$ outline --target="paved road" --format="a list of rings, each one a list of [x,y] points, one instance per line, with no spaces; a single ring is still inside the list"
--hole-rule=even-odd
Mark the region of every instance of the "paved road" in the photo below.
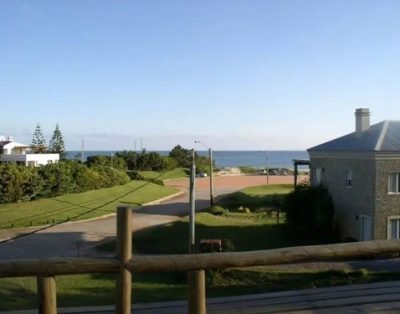
[[[116,233],[116,225],[115,216],[88,221],[62,224],[4,243],[0,243],[0,260],[54,257],[86,256],[93,253],[92,248],[101,241],[105,241],[114,237]],[[180,188],[184,194],[159,204],[144,206],[134,211],[133,220],[133,229],[136,230],[177,220],[189,213],[188,179],[168,181],[168,185]],[[216,197],[236,191],[247,186],[266,184],[266,176],[238,176],[234,177],[215,177],[214,196]],[[196,183],[196,209],[201,210],[209,206],[209,178],[197,178]],[[39,228],[26,228],[16,230],[0,231],[0,241],[21,234],[26,234]],[[270,177],[270,183],[292,183],[293,177]]]

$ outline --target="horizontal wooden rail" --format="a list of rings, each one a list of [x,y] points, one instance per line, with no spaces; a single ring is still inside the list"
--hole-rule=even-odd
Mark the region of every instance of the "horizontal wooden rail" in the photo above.
[[[160,271],[165,272],[236,267],[243,267],[297,263],[309,261],[327,261],[349,259],[373,256],[386,256],[391,254],[400,253],[400,240],[380,240],[378,241],[371,241],[337,244],[293,247],[259,251],[255,251],[175,255],[137,255],[125,263],[126,269],[135,272],[153,272]],[[92,273],[117,273],[121,271],[121,261],[114,259],[63,258],[51,258],[38,260],[12,260],[0,262],[0,277],[47,276]]]
[[[382,240],[378,241],[370,241],[338,244],[307,246],[303,246],[261,251],[236,252],[228,253],[214,253],[183,255],[163,255],[147,256],[135,255],[135,257],[126,263],[126,267],[133,272],[151,272],[158,271],[162,272],[181,271],[187,271],[203,269],[210,269],[236,267],[244,267],[296,263],[319,260],[320,261],[339,260],[356,258],[379,255],[385,256],[396,253],[400,253],[400,240]]]
[[[121,265],[119,261],[115,259],[99,259],[77,258],[51,258],[47,259],[16,260],[0,261],[0,277],[15,277],[38,276],[44,276],[67,275],[75,274],[98,273],[118,273],[121,269]]]

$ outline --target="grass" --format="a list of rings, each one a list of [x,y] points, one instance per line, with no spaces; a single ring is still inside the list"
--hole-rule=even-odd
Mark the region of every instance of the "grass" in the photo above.
[[[166,172],[146,171],[140,171],[140,174],[146,179],[152,179],[167,180],[188,177],[189,171],[188,169],[184,168],[177,168]]]
[[[342,271],[322,271],[316,272],[272,269],[267,267],[242,268],[207,272],[207,297],[214,297],[288,290],[389,280],[400,280],[400,273],[374,272],[363,270],[350,272]],[[263,212],[240,213],[231,212],[222,216],[215,216],[208,213],[200,213],[196,215],[196,241],[204,238],[229,239],[237,251],[268,249],[293,245],[285,230],[285,225],[277,225],[275,219],[271,219]],[[115,284],[115,276],[107,274],[89,274],[85,275],[65,276],[57,276],[57,286],[58,304],[62,307],[73,306],[106,305],[114,304]],[[147,254],[186,253],[188,249],[188,218],[184,218],[179,221],[138,231],[133,235],[134,254]],[[133,301],[137,303],[177,300],[186,298],[186,273],[135,273],[133,277]],[[0,310],[34,308],[36,305],[35,278],[6,278],[0,280]],[[289,192],[292,186],[263,186],[245,189],[223,199],[222,203],[234,206],[250,204],[255,208],[261,205],[263,201],[271,201],[271,196],[275,194],[280,195]],[[98,247],[101,251],[115,252],[115,242],[109,242]]]
[[[260,268],[252,269],[235,269],[220,271],[207,272],[207,297],[216,297],[289,290],[362,283],[382,281],[400,280],[400,273],[357,271],[348,272],[344,271],[303,272],[267,270]],[[115,275],[105,274],[89,274],[88,275],[56,276],[57,288],[57,302],[59,307],[99,305],[110,305],[115,304]],[[132,294],[134,303],[181,300],[186,298],[186,273],[135,273],[133,279],[133,290]],[[37,300],[35,278],[10,278],[0,279],[0,311],[33,308],[37,307]]]
[[[69,194],[53,198],[44,199],[28,202],[4,204],[0,205],[0,229],[4,229],[16,227],[36,226],[45,224],[62,222],[68,220],[74,221],[91,218],[113,213],[115,212],[117,206],[121,204],[127,204],[135,206],[158,199],[177,192],[176,189],[142,181],[132,181],[127,184],[110,188],[91,191],[83,193]]]
[[[233,244],[236,251],[268,249],[286,246],[291,242],[285,235],[283,225],[276,225],[276,220],[265,217],[263,214],[246,214],[234,213],[223,216],[215,216],[208,213],[200,213],[196,215],[196,237],[199,242],[202,239],[227,239]],[[134,252],[142,254],[180,254],[187,253],[188,247],[188,243],[189,221],[187,217],[182,220],[151,228],[145,229],[135,232],[133,239]],[[110,252],[115,250],[115,240],[98,246],[100,250]]]
[[[237,211],[240,207],[244,207],[248,208],[252,211],[256,211],[270,207],[274,207],[281,202],[284,195],[288,193],[293,189],[293,185],[289,184],[282,185],[264,185],[246,188],[239,191],[231,194],[221,199],[217,204],[232,211]]]

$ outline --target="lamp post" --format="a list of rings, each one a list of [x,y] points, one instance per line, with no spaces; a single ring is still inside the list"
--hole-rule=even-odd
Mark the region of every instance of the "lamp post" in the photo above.
[[[203,145],[208,151],[209,153],[209,162],[210,182],[210,206],[211,208],[214,204],[213,193],[213,164],[212,153],[212,149],[210,148],[201,141],[199,140],[195,140],[195,143]]]

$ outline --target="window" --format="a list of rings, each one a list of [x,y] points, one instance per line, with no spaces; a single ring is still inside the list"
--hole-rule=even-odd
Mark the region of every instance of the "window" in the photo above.
[[[372,220],[371,216],[363,215],[361,215],[361,241],[368,241],[372,240]]]
[[[389,186],[388,191],[389,189],[389,194],[399,194],[400,192],[400,173],[396,172],[398,173],[390,173],[389,178]]]
[[[315,185],[317,185],[321,184],[322,170],[322,168],[315,168],[315,176],[314,181]]]
[[[388,217],[388,239],[400,239],[400,217],[396,216],[398,217]]]
[[[352,171],[350,170],[349,169],[346,173],[346,186],[348,187],[352,187]]]

